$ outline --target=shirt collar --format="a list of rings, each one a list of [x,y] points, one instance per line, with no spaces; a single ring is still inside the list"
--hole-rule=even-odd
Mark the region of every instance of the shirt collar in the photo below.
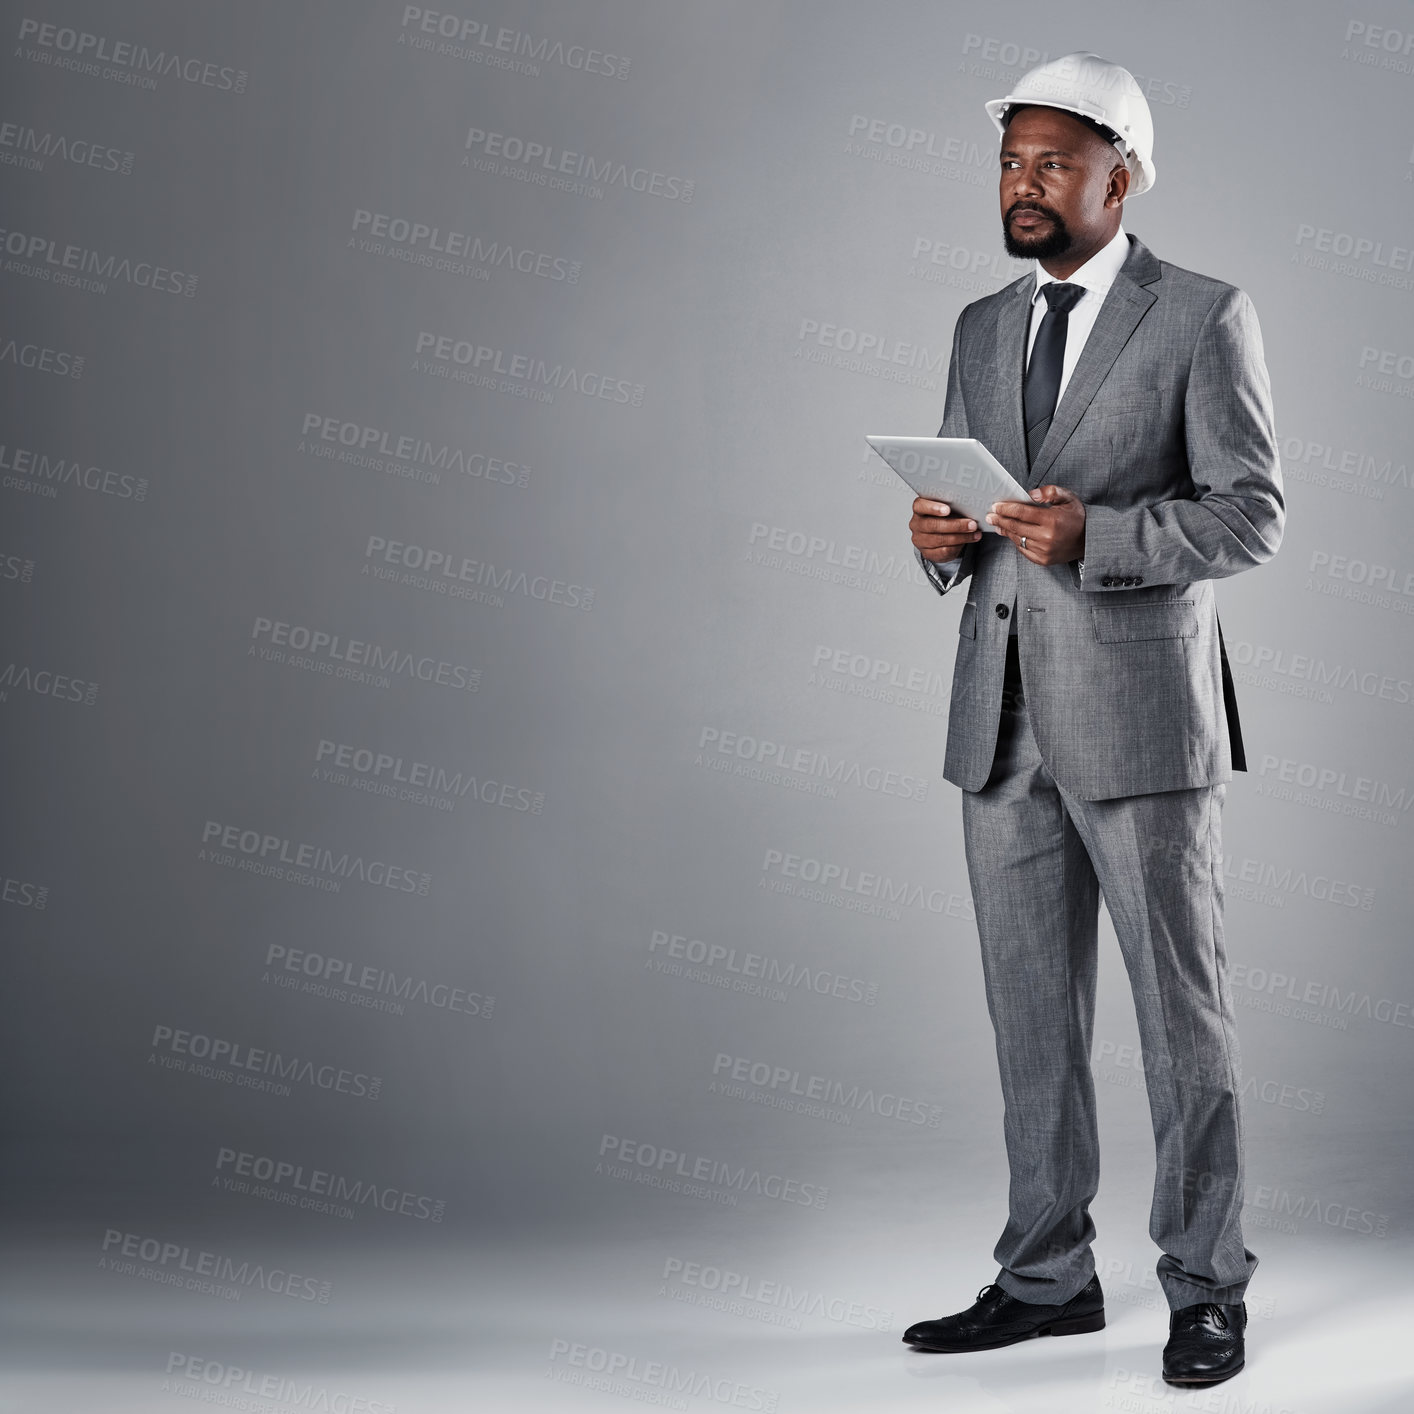
[[[1079,285],[1103,298],[1108,292],[1129,254],[1128,238],[1121,224],[1113,239],[1067,278],[1065,283]],[[1056,282],[1038,261],[1035,268],[1036,283],[1031,298],[1033,305],[1037,300],[1044,285]]]

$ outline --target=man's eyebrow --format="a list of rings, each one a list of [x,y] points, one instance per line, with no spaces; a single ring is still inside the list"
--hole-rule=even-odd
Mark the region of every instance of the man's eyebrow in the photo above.
[[[1071,157],[1075,155],[1072,151],[1065,149],[1048,149],[1035,154],[1040,157],[1062,156]],[[1017,149],[1004,148],[999,155],[1003,157],[1012,156],[1020,156],[1022,155]]]

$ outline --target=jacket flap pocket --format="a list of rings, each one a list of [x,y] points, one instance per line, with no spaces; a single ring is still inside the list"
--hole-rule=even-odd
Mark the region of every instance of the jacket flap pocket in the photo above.
[[[1100,642],[1115,643],[1168,638],[1188,638],[1197,636],[1198,624],[1194,601],[1162,601],[1139,604],[1098,606],[1092,607],[1095,637]]]
[[[1156,388],[1143,388],[1110,393],[1092,403],[1086,414],[1087,422],[1111,422],[1138,419],[1144,421],[1150,421],[1160,413],[1162,406],[1161,392]]]
[[[971,638],[976,638],[976,607],[973,602],[969,601],[964,603],[958,630],[960,636]]]

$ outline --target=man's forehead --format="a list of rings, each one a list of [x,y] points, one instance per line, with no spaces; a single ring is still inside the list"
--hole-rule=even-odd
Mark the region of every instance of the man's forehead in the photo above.
[[[1077,157],[1095,149],[1096,143],[1109,146],[1105,139],[1080,119],[1064,111],[1039,105],[1029,105],[1008,121],[1001,142],[1002,155],[1026,152],[1033,155]]]
[[[1046,142],[1047,138],[1039,138],[1031,142],[1022,141],[1018,143],[1009,141],[1003,143],[1001,150],[1003,155],[1014,155],[1019,153],[1022,149],[1033,150],[1041,143]],[[1072,156],[1077,155],[1081,149],[1077,146],[1052,146],[1044,147],[1035,155],[1046,156]]]

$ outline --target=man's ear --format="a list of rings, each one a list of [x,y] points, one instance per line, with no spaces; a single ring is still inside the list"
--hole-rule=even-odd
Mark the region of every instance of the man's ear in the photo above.
[[[1127,166],[1120,162],[1110,171],[1105,203],[1106,208],[1122,207],[1131,181],[1131,174]]]

